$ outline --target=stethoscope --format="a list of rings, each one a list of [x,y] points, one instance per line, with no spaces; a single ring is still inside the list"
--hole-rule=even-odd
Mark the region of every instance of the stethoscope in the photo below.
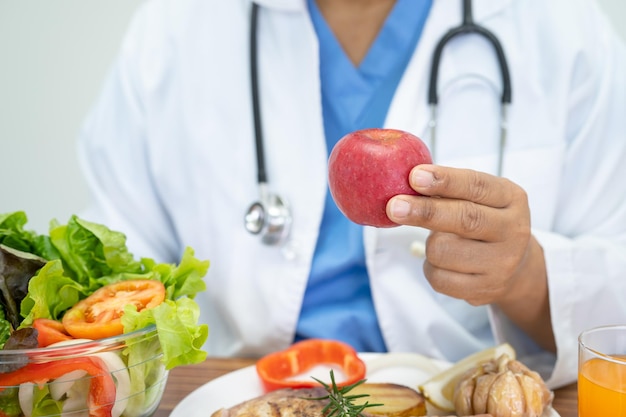
[[[261,119],[258,76],[257,46],[258,11],[259,7],[256,3],[252,2],[250,26],[250,76],[257,164],[257,181],[259,192],[259,199],[250,205],[244,216],[244,223],[246,230],[252,234],[260,236],[263,244],[281,246],[287,242],[293,221],[291,210],[286,200],[269,190],[265,160],[263,134]],[[444,47],[454,38],[462,34],[477,34],[484,37],[494,48],[498,60],[502,81],[500,137],[498,161],[498,175],[502,174],[502,165],[507,133],[507,118],[508,108],[511,102],[511,84],[508,66],[501,43],[491,31],[477,24],[473,21],[471,0],[463,0],[463,19],[461,25],[450,29],[440,40],[437,44],[433,54],[428,91],[428,102],[431,112],[431,119],[429,123],[431,138],[431,152],[435,149],[438,104],[437,83],[441,57]]]
[[[290,232],[293,217],[290,208],[286,201],[276,194],[270,192],[268,185],[268,178],[266,170],[262,124],[261,119],[258,79],[257,40],[258,5],[253,2],[252,6],[250,28],[250,76],[253,112],[257,167],[257,182],[259,190],[259,200],[251,204],[244,217],[245,230],[255,235],[260,235],[262,242],[267,245],[281,245],[286,242]]]
[[[433,159],[435,161],[436,143],[436,135],[438,100],[437,85],[441,58],[444,47],[454,38],[464,34],[476,34],[485,38],[493,46],[498,62],[502,85],[499,151],[497,169],[498,176],[502,175],[504,151],[506,145],[507,131],[508,109],[511,103],[512,89],[509,69],[502,45],[496,36],[486,28],[477,24],[473,21],[471,0],[463,0],[463,19],[461,25],[451,29],[440,39],[435,48],[432,59],[428,91],[428,102],[431,112],[431,117],[429,124],[431,139],[430,147]]]

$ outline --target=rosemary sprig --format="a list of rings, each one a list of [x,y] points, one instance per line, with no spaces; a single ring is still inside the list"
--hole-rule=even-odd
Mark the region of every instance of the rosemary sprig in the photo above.
[[[364,379],[350,385],[342,387],[338,387],[335,381],[333,370],[331,368],[330,373],[331,385],[328,384],[314,377],[311,377],[322,385],[328,393],[328,395],[321,397],[309,398],[312,400],[329,400],[329,402],[322,411],[325,417],[362,417],[362,413],[366,408],[378,406],[382,406],[384,404],[371,404],[366,401],[363,405],[354,404],[354,400],[369,396],[369,394],[347,395],[353,388],[367,381]]]

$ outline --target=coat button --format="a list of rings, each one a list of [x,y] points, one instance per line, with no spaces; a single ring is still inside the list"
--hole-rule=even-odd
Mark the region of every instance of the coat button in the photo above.
[[[424,242],[420,241],[413,241],[410,246],[410,251],[413,256],[420,258],[425,258],[426,254],[426,246]]]

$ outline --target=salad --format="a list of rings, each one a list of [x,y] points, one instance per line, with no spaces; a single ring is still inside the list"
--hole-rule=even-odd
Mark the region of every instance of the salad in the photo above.
[[[73,215],[65,225],[52,220],[48,236],[25,229],[28,218],[23,211],[0,214],[0,350],[0,416],[17,416],[68,415],[82,409],[91,416],[136,417],[152,413],[158,404],[167,371],[177,366],[195,364],[203,361],[208,354],[201,349],[208,336],[208,326],[198,323],[199,307],[193,298],[206,288],[203,278],[209,267],[209,262],[197,259],[192,248],[186,248],[178,264],[159,263],[149,258],[136,259],[127,249],[125,235]],[[111,349],[91,355],[71,355],[49,361],[9,361],[3,359],[16,349],[27,352],[29,348],[48,352],[87,344],[92,341],[122,340],[126,336],[132,336],[124,344],[123,349]]]

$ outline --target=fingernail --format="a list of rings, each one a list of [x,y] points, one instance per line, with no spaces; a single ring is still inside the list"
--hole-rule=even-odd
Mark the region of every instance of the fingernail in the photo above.
[[[413,171],[411,178],[411,181],[414,186],[423,187],[427,187],[431,186],[434,182],[434,177],[432,172],[427,171],[420,169],[418,169]]]
[[[391,208],[390,206],[392,216],[396,218],[403,218],[408,216],[410,212],[410,204],[406,201],[399,198],[396,198],[391,201]]]

